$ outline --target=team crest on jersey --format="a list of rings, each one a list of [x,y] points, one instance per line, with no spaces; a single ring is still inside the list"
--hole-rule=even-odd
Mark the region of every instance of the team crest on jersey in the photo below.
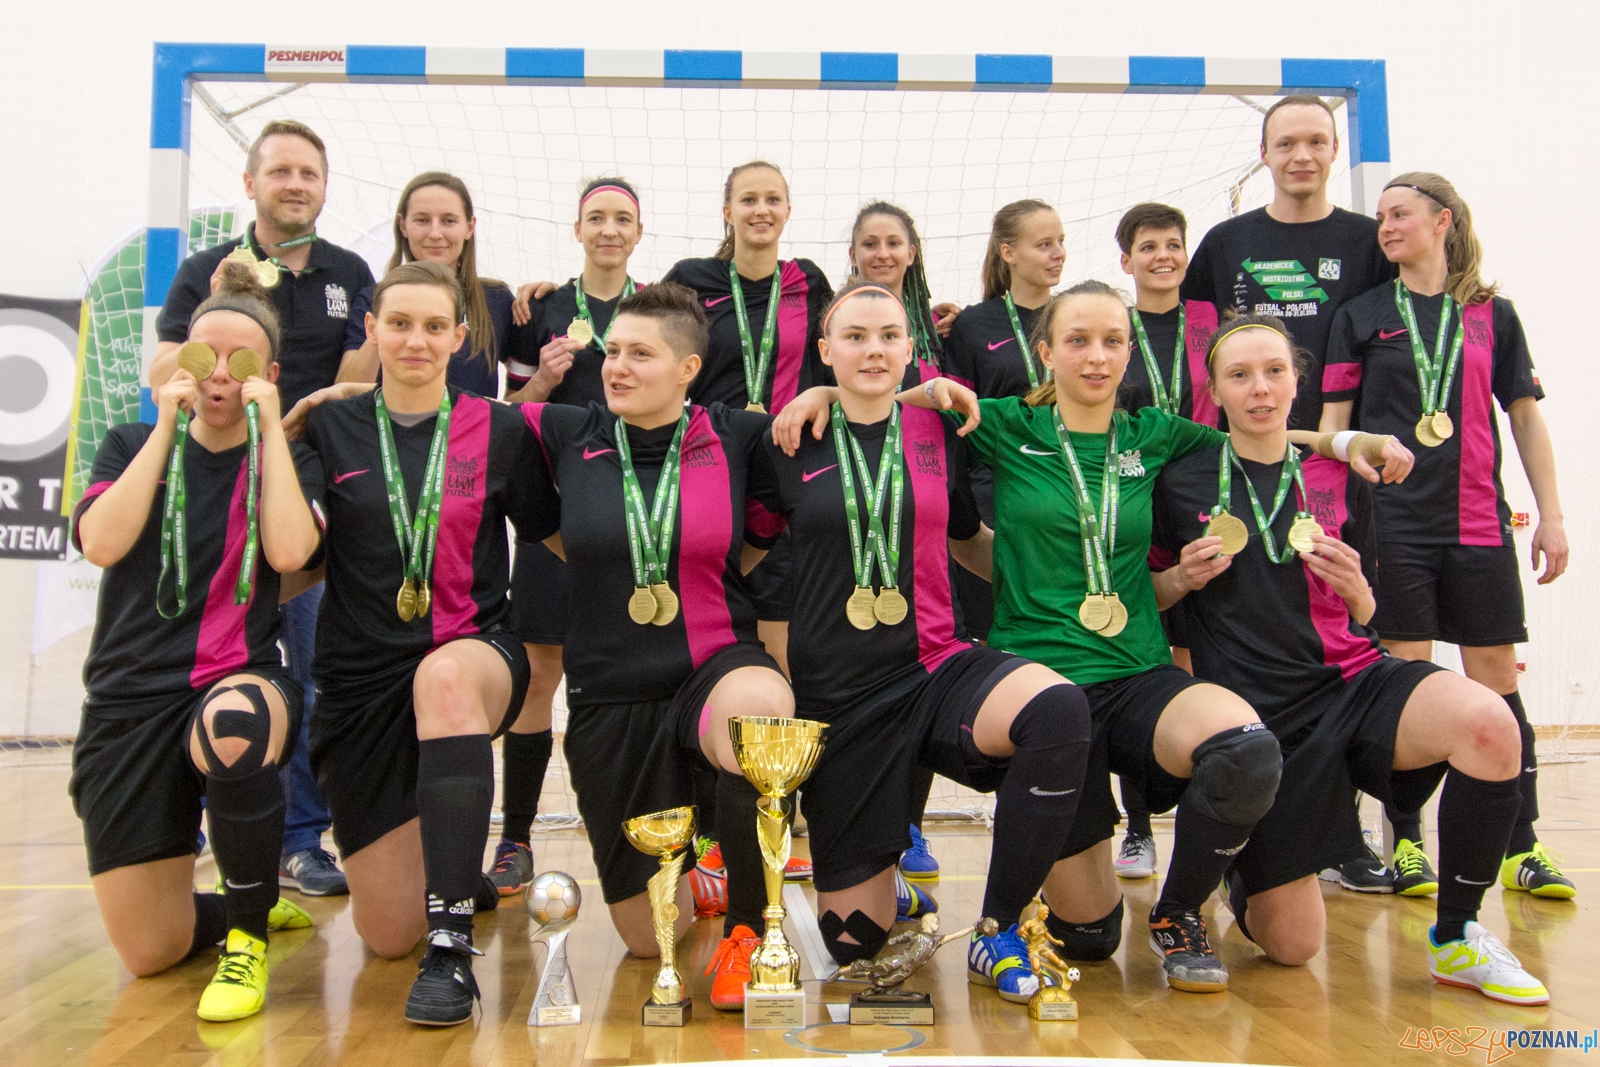
[[[680,462],[683,467],[697,467],[715,466],[717,461],[715,453],[711,447],[715,440],[711,433],[703,431],[686,439],[680,450]]]
[[[1318,265],[1318,278],[1322,280],[1335,281],[1340,281],[1342,262],[1339,258],[1319,258]]]
[[[476,457],[461,457],[447,456],[447,465],[444,491],[447,495],[470,498],[476,496],[477,482],[480,471],[480,460]]]
[[[1134,449],[1119,453],[1119,476],[1127,478],[1143,477],[1147,472],[1142,462],[1141,450]]]
[[[1335,491],[1330,489],[1307,489],[1307,509],[1325,530],[1337,530],[1338,526]]]
[[[325,286],[326,314],[328,318],[349,319],[349,304],[347,292],[342,286],[336,283],[330,283]]]
[[[942,450],[937,443],[929,441],[917,441],[911,446],[917,472],[942,479],[946,476],[942,466]]]
[[[1487,348],[1492,345],[1491,329],[1488,321],[1484,318],[1475,315],[1467,319],[1465,324],[1466,336],[1466,341],[1474,346]]]

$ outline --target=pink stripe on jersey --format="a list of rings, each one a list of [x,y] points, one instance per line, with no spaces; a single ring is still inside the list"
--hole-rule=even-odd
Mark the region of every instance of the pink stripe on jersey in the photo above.
[[[745,506],[745,528],[763,538],[774,538],[781,534],[788,522],[784,516],[770,511],[754,498],[747,498]]]
[[[1345,391],[1358,388],[1362,379],[1362,365],[1358,363],[1335,363],[1325,365],[1321,390],[1326,393]]]
[[[906,463],[910,476],[910,498],[904,519],[901,551],[913,551],[913,599],[921,663],[930,673],[951,655],[968,647],[955,639],[952,595],[949,577],[948,529],[949,513],[948,466],[942,417],[936,412],[902,405],[902,430]],[[910,525],[910,538],[904,537],[905,525]]]
[[[1208,343],[1218,324],[1218,314],[1215,306],[1207,301],[1190,300],[1185,302],[1185,317],[1186,325],[1185,348],[1191,385],[1192,403],[1191,420],[1215,428],[1219,423],[1219,412],[1209,393],[1209,371],[1206,360]]]
[[[1350,632],[1351,617],[1345,600],[1301,562],[1306,581],[1311,620],[1323,643],[1325,664],[1339,668],[1346,683],[1382,656],[1369,639]],[[1303,463],[1303,474],[1310,501],[1300,500],[1301,507],[1313,514],[1326,535],[1337,538],[1348,515],[1346,496],[1349,468],[1344,464],[1318,456],[1313,456]]]
[[[75,507],[72,515],[70,535],[73,546],[81,553],[82,547],[79,531],[79,525],[87,505],[110,488],[115,483],[111,481],[94,483],[86,490]]]
[[[798,394],[801,371],[809,338],[809,282],[796,260],[781,263],[781,294],[777,321],[776,362],[769,411],[778,412]]]
[[[238,605],[234,603],[234,594],[247,536],[246,499],[248,465],[243,455],[229,507],[222,561],[209,584],[197,634],[195,660],[191,675],[191,687],[198,688],[206,686],[246,664],[249,658],[245,624],[250,604]],[[264,564],[258,552],[256,579]],[[259,589],[253,584],[251,595],[252,604]]]
[[[719,650],[736,643],[723,579],[734,536],[729,466],[725,451],[704,407],[693,405],[684,437],[680,483],[679,542],[677,553],[678,589],[692,664],[697,668]]]
[[[1459,506],[1460,544],[1498,547],[1504,544],[1498,512],[1498,495],[1495,485],[1496,469],[1492,380],[1494,341],[1491,301],[1462,308],[1466,336],[1460,370],[1462,404],[1457,430],[1460,437]]]
[[[491,415],[489,401],[462,393],[456,397],[450,419],[442,502],[431,584],[432,602],[430,614],[435,648],[462,635],[477,632],[476,618],[479,608],[473,597],[475,583],[474,552],[483,516],[488,479]]]

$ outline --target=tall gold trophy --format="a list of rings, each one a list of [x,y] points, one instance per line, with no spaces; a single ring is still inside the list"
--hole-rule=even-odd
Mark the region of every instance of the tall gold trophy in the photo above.
[[[757,830],[763,859],[768,904],[764,911],[765,931],[762,943],[751,957],[751,980],[745,990],[745,1025],[747,1029],[786,1029],[805,1025],[805,994],[799,982],[799,953],[786,941],[782,927],[786,912],[782,904],[785,868],[791,853],[789,806],[785,799],[812,773],[823,746],[827,724],[805,719],[744,716],[729,719],[730,736],[742,773],[763,795],[758,802]]]
[[[648,893],[661,965],[652,986],[650,999],[642,1006],[641,1021],[644,1026],[682,1027],[691,1019],[693,999],[685,994],[681,978],[675,969],[676,921],[679,916],[676,895],[686,850],[693,838],[696,821],[696,808],[687,805],[623,821],[624,836],[640,851],[658,857],[660,868],[648,881]]]

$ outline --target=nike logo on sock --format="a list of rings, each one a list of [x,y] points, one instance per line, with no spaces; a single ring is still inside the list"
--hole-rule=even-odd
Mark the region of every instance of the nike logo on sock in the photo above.
[[[583,454],[585,460],[591,459],[604,454],[616,452],[616,449],[609,449],[592,450],[586,447]]]
[[[1528,767],[1524,769],[1524,773],[1536,773],[1538,769],[1537,767]]]
[[[836,468],[839,464],[835,464],[814,471],[802,473],[802,481],[807,482],[828,471]]]
[[[1405,327],[1398,330],[1390,331],[1380,330],[1378,335],[1380,340],[1386,340],[1405,335],[1408,331]]]
[[[225,886],[230,889],[243,891],[259,887],[264,884],[261,880],[254,883],[244,884],[233,883],[231,880],[225,880]]]
[[[1072,789],[1057,791],[1049,791],[1043,790],[1036,786],[1032,786],[1029,790],[1031,794],[1043,797],[1065,796],[1076,792],[1076,789]]]
[[[1009,337],[1001,341],[988,344],[988,350],[993,351],[1014,340],[1014,337]]]
[[[370,468],[361,470],[353,471],[347,473],[335,474],[333,478],[333,483],[337,485],[350,478],[369,472]]]
[[[706,308],[711,308],[719,304],[732,298],[732,293],[718,298],[708,298],[703,301]]]
[[[1461,884],[1471,886],[1487,886],[1493,884],[1493,879],[1482,881],[1468,880],[1457,874],[1454,880]]]
[[[1029,455],[1042,456],[1053,456],[1057,453],[1053,451],[1047,450],[1042,451],[1030,448],[1027,444],[1019,447],[1021,453]]]

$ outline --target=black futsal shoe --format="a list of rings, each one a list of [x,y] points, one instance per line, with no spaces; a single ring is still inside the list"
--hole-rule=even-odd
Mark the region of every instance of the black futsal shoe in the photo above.
[[[427,950],[407,999],[405,1017],[410,1022],[428,1026],[454,1026],[468,1021],[472,1018],[473,1005],[480,995],[471,964],[472,955],[480,955],[463,936],[449,931],[435,930],[429,933]]]

